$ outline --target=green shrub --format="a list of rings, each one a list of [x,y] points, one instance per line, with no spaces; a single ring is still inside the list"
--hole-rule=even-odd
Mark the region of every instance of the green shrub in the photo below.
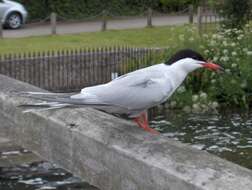
[[[222,65],[225,69],[224,73],[220,74],[208,71],[203,69],[192,73],[188,76],[183,86],[178,89],[175,94],[168,103],[171,108],[182,109],[188,112],[192,111],[197,112],[212,111],[221,106],[227,108],[227,107],[234,108],[248,108],[252,103],[252,64],[251,60],[252,56],[252,30],[250,29],[250,25],[246,24],[244,30],[238,29],[228,29],[211,34],[204,34],[200,39],[196,34],[196,28],[188,26],[185,30],[178,34],[177,43],[171,46],[169,56],[178,50],[184,48],[192,48],[202,53],[205,58],[209,59],[218,64]]]
[[[222,4],[220,4],[220,12],[224,17],[225,19],[223,23],[226,29],[227,28],[236,28],[240,29],[249,21],[250,5],[250,0],[224,0]]]
[[[109,1],[105,0],[74,0],[76,1],[68,0],[17,0],[25,5],[29,12],[30,20],[38,19],[47,17],[52,11],[57,12],[61,17],[76,19],[89,17],[99,15],[103,10],[107,10],[113,15],[135,15],[143,12],[149,7],[157,8],[158,4],[159,4],[159,0],[146,0],[148,1],[140,0],[113,0]]]
[[[25,5],[29,12],[30,21],[31,20],[41,19],[46,17],[53,11],[57,13],[62,17],[74,19],[78,19],[82,18],[93,17],[100,14],[104,10],[109,11],[110,15],[112,16],[137,15],[143,15],[149,6],[157,11],[166,11],[168,10],[175,11],[185,7],[192,3],[197,3],[199,0],[184,0],[180,1],[170,0],[109,0],[111,1],[105,0],[73,0],[75,1],[69,0],[17,0]]]
[[[179,0],[181,1],[173,0],[160,0],[160,4],[161,4],[163,9],[167,10],[167,9],[171,11],[176,11],[186,8],[191,4],[195,5],[196,7],[199,4],[200,0]]]

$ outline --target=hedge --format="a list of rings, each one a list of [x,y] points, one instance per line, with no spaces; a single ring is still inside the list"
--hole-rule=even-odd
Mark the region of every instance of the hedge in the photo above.
[[[182,9],[186,7],[190,4],[196,4],[200,0],[183,0],[179,1],[173,0],[108,0],[62,0],[16,0],[25,5],[29,13],[29,19],[31,20],[42,19],[48,16],[52,11],[57,13],[62,17],[74,19],[85,18],[93,16],[98,15],[104,10],[108,10],[111,16],[128,15],[141,15],[146,11],[148,7],[152,7],[154,9],[158,11],[176,11]]]

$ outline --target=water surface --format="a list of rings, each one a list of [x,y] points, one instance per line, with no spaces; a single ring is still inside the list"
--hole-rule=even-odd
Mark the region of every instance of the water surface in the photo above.
[[[18,146],[14,145],[11,142],[7,144],[0,144],[0,190],[98,190],[98,189],[90,185],[79,178],[74,176],[70,173],[54,164],[44,161],[31,152]]]
[[[252,170],[252,114],[235,112],[237,113],[207,114],[186,114],[179,112],[166,112],[154,118],[150,125],[162,132],[166,136],[172,139],[180,141],[184,143],[188,143],[201,150],[205,150],[216,155],[233,162],[248,168]]]

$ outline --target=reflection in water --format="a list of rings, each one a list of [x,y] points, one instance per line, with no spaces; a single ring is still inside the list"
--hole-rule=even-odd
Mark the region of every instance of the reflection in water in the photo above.
[[[242,115],[237,113],[216,115],[206,114],[191,114],[173,113],[169,112],[161,115],[162,116],[155,117],[151,123],[152,127],[153,127],[162,132],[167,137],[187,143],[191,144],[195,147],[201,150],[205,150],[209,152],[248,168],[252,170],[252,114],[246,114]]]
[[[54,165],[47,162],[39,162],[35,163],[29,164],[24,164],[14,167],[0,167],[0,189],[3,190],[98,190],[98,189],[86,183],[80,181],[80,179],[73,176],[69,173],[64,170],[59,168]]]

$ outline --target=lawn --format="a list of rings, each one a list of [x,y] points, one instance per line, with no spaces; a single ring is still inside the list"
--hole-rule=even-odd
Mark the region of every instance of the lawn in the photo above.
[[[126,45],[138,47],[168,47],[176,44],[178,39],[183,37],[186,33],[194,27],[190,26],[178,26],[170,27],[160,27],[139,29],[121,30],[112,30],[104,32],[97,32],[68,35],[45,36],[37,37],[31,37],[16,39],[6,39],[0,40],[0,54],[28,52],[40,51],[57,50],[78,48],[93,47],[98,47],[118,45]],[[197,36],[197,32],[195,32],[194,36]]]

